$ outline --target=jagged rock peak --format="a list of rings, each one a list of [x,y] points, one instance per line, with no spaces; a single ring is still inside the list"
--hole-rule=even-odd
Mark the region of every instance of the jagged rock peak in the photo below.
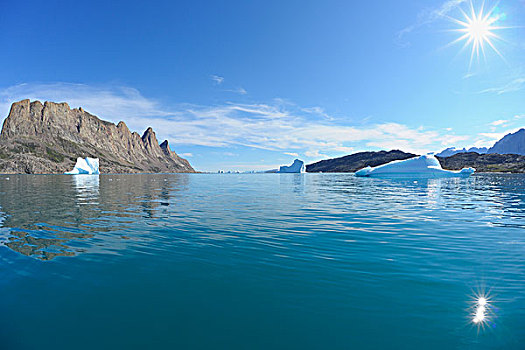
[[[164,140],[160,145],[160,147],[164,150],[170,150],[169,147],[168,140]]]
[[[58,106],[65,107],[69,110],[71,110],[71,109],[68,103],[64,102],[60,102],[58,103],[49,101],[45,101],[44,103],[44,107],[54,106]],[[40,101],[35,101],[32,103],[36,103],[36,102],[40,103]]]
[[[120,121],[117,125],[117,129],[121,130],[122,132],[131,133],[129,129],[125,123],[124,121]]]
[[[142,137],[143,142],[145,143],[146,147],[152,147],[153,145],[157,145],[158,147],[158,142],[155,133],[151,127],[148,127],[144,133]]]
[[[168,155],[172,155],[172,151],[170,149],[169,145],[168,140],[164,140],[160,145],[160,147],[164,153]]]

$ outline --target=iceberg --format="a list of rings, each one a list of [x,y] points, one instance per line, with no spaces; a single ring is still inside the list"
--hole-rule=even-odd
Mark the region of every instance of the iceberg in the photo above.
[[[88,157],[84,158],[79,157],[74,167],[71,171],[65,172],[65,174],[73,175],[80,174],[100,174],[99,169],[99,159],[97,158],[92,158]]]
[[[422,177],[427,178],[450,177],[467,177],[475,172],[475,168],[464,168],[459,171],[454,171],[442,169],[441,165],[435,156],[430,154],[407,159],[394,161],[375,167],[368,167],[361,169],[355,173],[356,176],[361,177]]]
[[[301,173],[305,172],[305,167],[304,162],[298,159],[295,159],[293,163],[289,166],[280,166],[278,173]]]

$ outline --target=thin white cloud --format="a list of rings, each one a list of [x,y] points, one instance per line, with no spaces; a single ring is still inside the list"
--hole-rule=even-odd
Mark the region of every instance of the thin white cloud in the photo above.
[[[224,77],[216,75],[211,75],[210,77],[214,82],[217,85],[219,85],[223,83],[224,79]]]
[[[425,9],[418,14],[416,22],[408,26],[397,32],[396,37],[398,43],[402,46],[408,46],[409,42],[405,38],[406,35],[420,28],[431,24],[440,19],[445,17],[452,11],[457,8],[468,0],[447,0],[438,7]]]
[[[189,153],[183,153],[179,154],[180,156],[185,157],[193,157],[193,154],[188,152]]]
[[[26,99],[59,102],[67,102],[71,108],[84,107],[82,108],[105,119],[115,122],[122,120],[128,120],[146,115],[167,116],[168,112],[162,109],[159,102],[141,95],[139,91],[133,88],[122,86],[91,86],[83,84],[63,83],[53,83],[49,84],[21,84],[12,86],[4,89],[0,89],[0,120],[7,116],[11,103],[22,99]]]
[[[244,88],[240,87],[239,88],[233,89],[225,89],[224,91],[236,93],[242,95],[246,95],[248,93]]]
[[[441,144],[446,147],[451,146],[457,145],[460,142],[462,142],[467,140],[471,137],[464,135],[457,135],[449,134],[444,136],[443,135]]]
[[[0,90],[0,107],[2,115],[6,116],[11,103],[25,98],[55,101],[66,101],[73,107],[81,107],[103,119],[115,122],[124,120],[131,130],[141,131],[151,126],[156,130],[159,140],[169,139],[171,145],[193,145],[217,147],[235,147],[242,146],[275,151],[305,154],[308,158],[323,155],[337,156],[372,147],[380,149],[399,149],[416,153],[423,153],[436,150],[451,140],[449,135],[441,135],[436,131],[410,127],[399,123],[383,123],[355,126],[336,123],[320,114],[319,109],[309,110],[295,105],[287,101],[277,99],[268,104],[239,104],[229,103],[212,106],[204,106],[185,104],[169,106],[158,101],[142,96],[138,90],[127,87],[102,87],[64,83],[53,84],[21,84]]]
[[[525,77],[520,77],[512,80],[506,84],[499,86],[485,89],[480,91],[479,93],[494,93],[499,95],[511,92],[514,92],[522,90],[525,86]]]
[[[316,161],[328,158],[328,155],[322,154],[319,150],[315,150],[313,151],[307,151],[305,152],[305,156],[309,158],[312,161]]]
[[[334,118],[327,113],[326,113],[324,109],[318,106],[313,106],[315,107],[302,108],[302,111],[312,114],[317,114],[327,120],[334,120]]]
[[[299,154],[294,152],[284,152],[284,154],[295,157],[299,157]]]
[[[498,141],[506,135],[511,133],[515,133],[522,128],[518,127],[516,128],[511,128],[501,132],[479,133],[478,135],[478,139],[474,142],[474,146],[477,147],[491,147],[495,144],[494,143]]]
[[[507,121],[509,120],[505,120],[501,119],[500,120],[496,120],[490,123],[490,125],[495,126],[501,126],[509,122]]]
[[[477,73],[469,72],[470,73],[465,73],[467,74],[463,75],[462,79],[469,79],[477,75]]]

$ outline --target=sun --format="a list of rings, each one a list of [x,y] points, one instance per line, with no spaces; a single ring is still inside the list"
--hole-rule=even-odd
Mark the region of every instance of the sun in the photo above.
[[[461,27],[452,31],[461,33],[460,37],[453,41],[452,44],[464,41],[464,48],[471,46],[470,67],[475,56],[478,60],[481,53],[485,58],[485,48],[488,46],[504,60],[503,56],[495,46],[494,41],[503,39],[494,32],[506,28],[495,24],[503,16],[500,14],[496,14],[497,5],[493,6],[490,10],[486,11],[484,1],[477,12],[472,1],[470,1],[470,14],[461,9],[464,19],[449,18]]]

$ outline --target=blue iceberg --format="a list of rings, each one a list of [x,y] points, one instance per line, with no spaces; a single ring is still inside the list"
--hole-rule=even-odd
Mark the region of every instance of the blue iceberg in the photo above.
[[[301,173],[305,172],[305,167],[304,162],[298,159],[295,159],[291,166],[280,166],[278,173]]]
[[[454,171],[442,169],[441,165],[435,156],[431,155],[425,155],[421,156],[403,160],[393,161],[389,163],[375,167],[368,167],[361,169],[355,173],[356,176],[361,177],[422,177],[426,178],[449,177],[467,177],[475,172],[475,168],[464,168],[459,171]]]
[[[99,169],[99,159],[97,158],[89,158],[91,157],[81,158],[79,157],[74,167],[71,171],[65,172],[65,174],[75,175],[80,174],[100,174]]]

